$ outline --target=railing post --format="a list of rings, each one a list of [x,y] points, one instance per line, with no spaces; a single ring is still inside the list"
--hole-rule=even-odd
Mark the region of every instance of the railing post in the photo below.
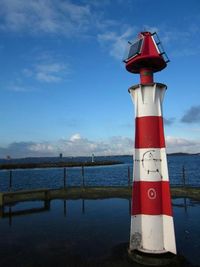
[[[10,170],[9,173],[9,191],[11,191],[12,187],[12,170]]]
[[[12,224],[12,208],[13,207],[9,206],[9,225],[11,228]]]
[[[183,186],[184,188],[186,183],[185,179],[186,181],[185,168],[183,164],[182,171],[182,178],[183,182]]]
[[[84,173],[84,166],[82,164],[82,172],[81,170],[82,176],[82,186],[85,187]]]
[[[82,214],[85,214],[85,199],[82,199]]]
[[[66,168],[64,168],[64,172],[63,181],[63,185],[65,189],[66,187],[66,179],[67,173],[66,172]]]
[[[128,166],[128,185],[130,188],[130,166]]]
[[[66,201],[67,202],[65,198],[64,200],[64,215],[66,218],[67,212],[67,206],[66,203],[67,205]]]

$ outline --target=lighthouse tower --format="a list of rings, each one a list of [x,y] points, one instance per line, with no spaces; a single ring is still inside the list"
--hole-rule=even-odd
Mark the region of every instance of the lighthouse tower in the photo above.
[[[140,74],[140,83],[129,88],[130,93],[135,106],[135,142],[134,161],[133,184],[130,241],[129,252],[132,253],[139,251],[139,253],[160,254],[170,252],[176,255],[176,249],[173,219],[167,161],[166,154],[162,110],[162,103],[167,86],[163,84],[154,82],[152,73],[160,71],[166,67],[169,61],[163,49],[156,33],[145,32],[141,32],[135,42],[129,44],[128,54],[125,60],[126,68],[130,73]]]

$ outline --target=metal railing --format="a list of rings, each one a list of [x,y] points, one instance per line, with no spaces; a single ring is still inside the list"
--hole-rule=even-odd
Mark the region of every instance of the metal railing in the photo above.
[[[0,171],[0,192],[14,191],[23,190],[35,189],[40,188],[49,188],[51,189],[64,188],[76,186],[81,187],[104,186],[122,186],[126,187],[132,185],[132,180],[133,174],[132,169],[132,165],[126,164],[117,165],[106,167],[100,166],[102,167],[78,167],[74,168],[68,167],[61,168],[41,169],[34,169],[12,170]],[[191,178],[184,165],[182,165],[176,173],[170,176],[170,182],[171,186],[184,186],[182,187],[190,186],[195,187],[200,186],[200,183],[194,182]]]

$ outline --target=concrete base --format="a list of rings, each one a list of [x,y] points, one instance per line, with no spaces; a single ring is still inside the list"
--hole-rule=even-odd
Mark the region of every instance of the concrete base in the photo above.
[[[173,254],[168,252],[169,253],[156,254],[146,253],[136,250],[132,251],[128,250],[128,254],[131,261],[133,261],[142,265],[149,266],[179,266],[177,257],[178,256]]]

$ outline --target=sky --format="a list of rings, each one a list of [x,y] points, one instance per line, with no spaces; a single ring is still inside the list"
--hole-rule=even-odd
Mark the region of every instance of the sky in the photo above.
[[[129,87],[140,82],[138,75],[127,72],[122,60],[128,41],[135,39],[140,31],[148,31],[157,32],[168,55],[170,62],[164,70],[155,74],[155,81],[166,84],[168,88],[166,92],[163,107],[163,113],[165,124],[165,136],[168,153],[179,152],[200,153],[200,73],[199,69],[200,47],[200,0],[184,0],[167,1],[147,0],[44,0],[0,0],[0,123],[1,127],[0,136],[0,157],[4,158],[9,154],[12,158],[19,157],[42,156],[57,156],[60,152],[65,156],[89,156],[93,153],[97,155],[115,155],[132,154],[134,146],[134,107],[128,92]]]

